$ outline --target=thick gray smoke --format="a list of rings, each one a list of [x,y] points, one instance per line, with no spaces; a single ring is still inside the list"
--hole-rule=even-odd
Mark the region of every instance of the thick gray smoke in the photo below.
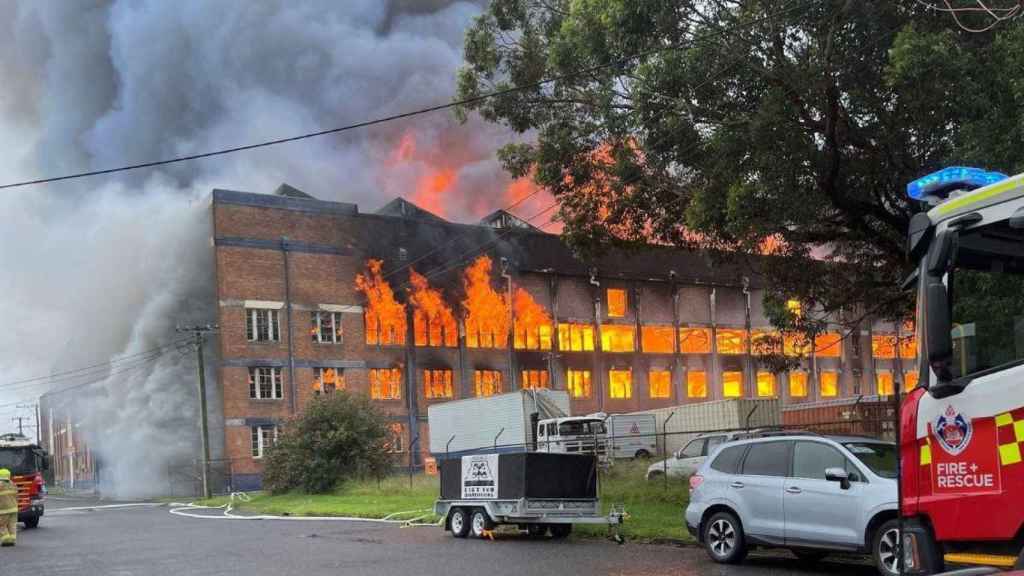
[[[446,101],[453,95],[454,74],[461,61],[462,32],[481,8],[477,3],[441,1],[175,2],[137,0],[125,1],[3,3],[0,7],[0,183],[182,155],[331,127]],[[4,387],[3,383],[83,366],[152,349],[176,339],[176,324],[214,322],[215,315],[208,193],[213,186],[267,193],[284,181],[321,198],[353,201],[370,210],[398,195],[413,198],[442,171],[445,216],[466,219],[505,204],[508,184],[492,153],[508,135],[479,121],[458,126],[449,114],[439,113],[402,123],[152,170],[0,192],[3,224],[0,228],[0,315],[6,322],[0,338],[0,429],[5,429],[17,402],[32,402],[42,392],[81,380]],[[138,369],[114,374],[77,401],[86,431],[103,459],[111,489],[125,496],[156,492],[170,465],[195,458],[195,369],[192,356],[173,350]],[[220,446],[220,430],[215,423],[213,447]]]

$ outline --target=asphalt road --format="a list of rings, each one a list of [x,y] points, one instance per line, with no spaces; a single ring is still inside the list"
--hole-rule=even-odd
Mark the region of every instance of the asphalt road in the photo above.
[[[81,510],[59,510],[90,504],[84,501],[50,500],[39,529],[20,532],[17,547],[0,549],[0,575],[151,576],[228,575],[316,576],[321,575],[429,576],[478,575],[542,576],[583,574],[592,575],[631,575],[814,576],[826,574],[844,576],[873,576],[874,570],[851,561],[834,560],[816,564],[800,564],[785,552],[754,554],[741,566],[723,566],[710,563],[700,548],[628,544],[620,546],[609,541],[573,538],[566,541],[536,541],[505,534],[497,541],[457,540],[435,527],[404,528],[369,523],[306,521],[196,519],[170,515],[167,507]]]

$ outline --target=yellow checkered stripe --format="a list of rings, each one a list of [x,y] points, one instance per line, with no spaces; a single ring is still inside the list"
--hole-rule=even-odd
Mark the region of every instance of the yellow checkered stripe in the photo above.
[[[996,416],[997,436],[999,440],[999,452],[1001,466],[1007,466],[1022,462],[1022,453],[1021,446],[1024,441],[1024,419],[1015,419],[1013,414],[1007,412]]]

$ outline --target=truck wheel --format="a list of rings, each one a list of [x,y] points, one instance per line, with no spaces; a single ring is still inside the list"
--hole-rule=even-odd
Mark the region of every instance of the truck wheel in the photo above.
[[[892,519],[882,524],[875,533],[872,540],[872,555],[877,569],[882,576],[897,576],[899,572],[899,559],[898,554],[900,537],[898,520]]]
[[[482,509],[477,509],[472,512],[471,519],[471,534],[478,539],[484,537],[484,532],[494,529],[494,525],[486,512]]]
[[[717,512],[705,523],[704,539],[706,551],[711,559],[716,562],[726,564],[740,563],[746,555],[747,551],[742,527],[737,518],[731,512]]]
[[[537,539],[542,538],[547,535],[548,529],[548,525],[536,523],[532,523],[527,526],[527,530],[529,537]]]
[[[635,457],[635,458],[640,459],[647,459],[651,457],[651,456],[650,452],[644,449],[641,449],[636,452]]]
[[[452,509],[449,515],[449,526],[453,536],[457,538],[464,538],[469,534],[470,522],[467,513],[465,509],[456,507]]]
[[[26,529],[33,529],[37,528],[39,524],[40,518],[39,516],[34,516],[24,520],[24,522]]]
[[[552,537],[555,539],[563,539],[569,536],[572,531],[573,525],[571,524],[554,524],[550,526]]]

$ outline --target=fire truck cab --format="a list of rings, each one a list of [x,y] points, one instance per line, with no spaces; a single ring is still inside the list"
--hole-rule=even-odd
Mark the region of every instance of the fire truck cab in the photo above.
[[[916,263],[919,386],[905,397],[900,410],[901,496],[903,569],[909,574],[933,574],[957,565],[983,565],[1007,568],[1023,567],[1024,523],[1024,174],[1011,177],[974,168],[952,167],[908,184],[908,195],[931,206],[911,220],[907,251]]]
[[[16,434],[0,434],[0,468],[5,468],[11,471],[13,480],[18,490],[18,521],[24,523],[27,528],[36,528],[44,512],[44,504],[46,488],[42,473],[48,469],[48,457],[45,451],[26,437]]]

